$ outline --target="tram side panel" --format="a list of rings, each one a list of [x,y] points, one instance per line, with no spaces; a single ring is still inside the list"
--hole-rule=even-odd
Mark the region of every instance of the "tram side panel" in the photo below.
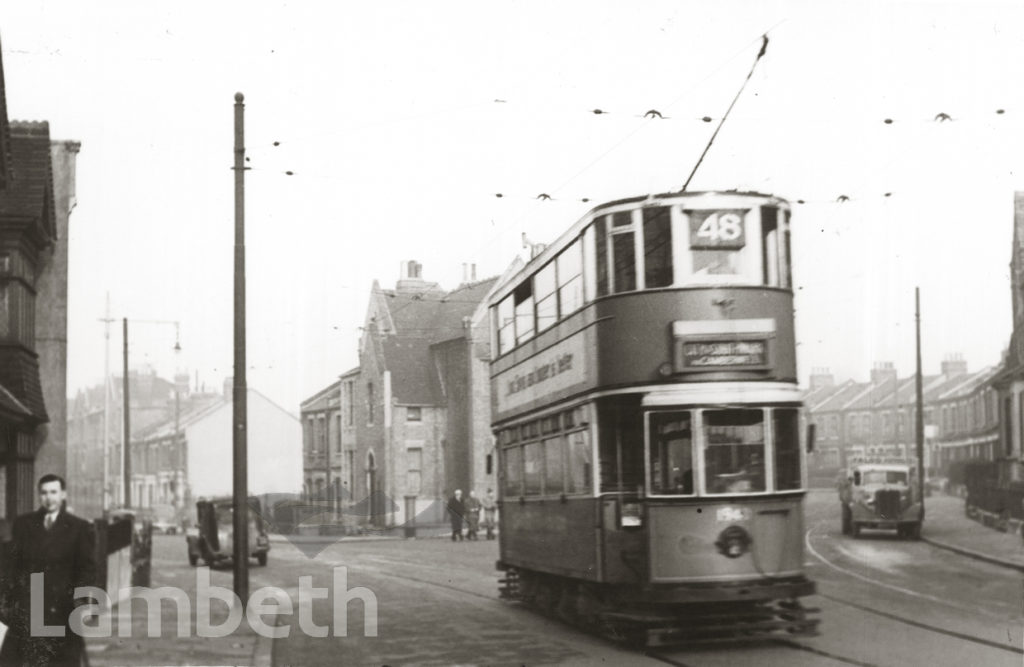
[[[748,380],[752,378],[788,382],[796,382],[796,368],[792,294],[784,290],[760,287],[720,287],[633,293],[604,299],[597,303],[599,386],[614,386],[641,383]],[[749,344],[732,355],[712,355],[702,358],[692,356],[693,347],[684,347],[687,343],[730,344]]]
[[[595,511],[595,503],[593,497],[575,497],[566,499],[552,498],[524,500],[508,499],[502,503],[502,524],[500,534],[502,559],[505,564],[537,571],[595,581],[599,572],[596,547],[598,518]]]

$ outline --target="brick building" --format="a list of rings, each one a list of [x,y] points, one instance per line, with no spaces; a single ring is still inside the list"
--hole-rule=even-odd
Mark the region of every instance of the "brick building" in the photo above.
[[[45,472],[65,473],[65,449],[64,432],[66,365],[67,228],[74,195],[74,154],[79,146],[73,142],[51,143],[47,122],[14,122],[8,121],[2,63],[0,59],[0,538],[6,537],[12,518],[36,507],[35,479]]]
[[[482,493],[495,485],[495,465],[490,425],[489,326],[485,299],[500,281],[497,277],[476,281],[473,268],[467,267],[462,285],[449,291],[422,278],[422,266],[414,261],[402,262],[402,273],[394,289],[382,289],[377,281],[373,282],[359,348],[359,366],[302,403],[307,493],[315,497],[328,488],[318,483],[327,467],[325,451],[332,457],[330,491],[347,519],[378,526],[399,525],[416,516],[419,522],[444,520],[440,504],[457,488]]]
[[[869,382],[847,381],[837,385],[826,369],[815,369],[806,399],[808,420],[816,425],[816,448],[809,460],[809,475],[819,484],[832,482],[840,469],[856,457],[893,457],[904,458],[916,456],[916,375],[900,378],[891,363],[879,363],[871,370]],[[944,476],[950,462],[971,458],[993,458],[998,450],[998,417],[996,393],[991,384],[998,369],[988,368],[972,373],[963,358],[953,355],[942,362],[941,373],[922,377],[925,432],[925,461],[930,474]]]
[[[121,474],[123,427],[123,377],[113,376],[109,388],[109,397],[105,399],[102,385],[78,391],[72,400],[67,423],[68,444],[67,459],[69,499],[76,513],[88,519],[103,516],[104,510],[123,506],[123,484]],[[181,420],[213,403],[221,400],[219,394],[205,391],[205,387],[190,387],[188,374],[177,374],[173,382],[159,377],[151,367],[129,371],[129,392],[131,415],[132,441],[136,442],[160,424],[173,423],[176,414]],[[104,463],[108,470],[104,476]]]

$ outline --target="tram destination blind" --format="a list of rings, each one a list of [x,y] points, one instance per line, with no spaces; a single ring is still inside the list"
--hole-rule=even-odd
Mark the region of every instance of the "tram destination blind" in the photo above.
[[[752,341],[689,341],[683,343],[682,357],[683,367],[691,369],[713,367],[762,367],[767,365],[767,345],[765,340],[754,340]]]

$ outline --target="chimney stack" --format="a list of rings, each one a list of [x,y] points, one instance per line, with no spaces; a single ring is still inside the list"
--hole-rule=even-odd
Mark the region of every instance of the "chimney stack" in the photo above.
[[[871,384],[880,384],[889,380],[889,379],[896,380],[897,376],[897,372],[894,366],[893,362],[876,362],[871,371]]]
[[[830,387],[834,386],[834,378],[830,371],[830,369],[825,367],[813,368],[810,378],[810,389],[813,390],[823,387]]]
[[[968,371],[966,361],[961,353],[953,353],[948,355],[941,363],[941,371],[944,376],[951,377],[966,374]]]

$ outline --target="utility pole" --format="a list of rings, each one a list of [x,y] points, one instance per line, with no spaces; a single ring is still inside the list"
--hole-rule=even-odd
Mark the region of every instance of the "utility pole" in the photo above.
[[[101,504],[104,514],[110,507],[110,498],[112,494],[109,471],[109,445],[110,435],[109,424],[111,387],[110,382],[110,326],[113,320],[110,315],[110,308],[109,291],[106,295],[106,309],[105,316],[102,320],[105,324],[104,390],[103,437],[102,445],[103,457]]]
[[[123,491],[123,507],[131,508],[131,495],[130,414],[129,377],[128,372],[129,365],[128,336],[128,319],[123,317],[123,420],[122,471]]]
[[[923,522],[925,512],[924,507],[924,419],[922,365],[921,354],[921,331],[919,287],[915,287],[915,311],[916,333],[916,452],[918,460],[918,481],[919,501],[921,505],[921,517]]]
[[[248,602],[249,594],[248,560],[249,556],[248,529],[247,448],[247,414],[245,300],[244,187],[245,158],[244,137],[244,95],[239,92],[235,94],[234,115],[235,229],[234,264],[234,366],[233,389],[233,516],[234,530],[233,553],[233,575],[234,591],[243,606]]]

